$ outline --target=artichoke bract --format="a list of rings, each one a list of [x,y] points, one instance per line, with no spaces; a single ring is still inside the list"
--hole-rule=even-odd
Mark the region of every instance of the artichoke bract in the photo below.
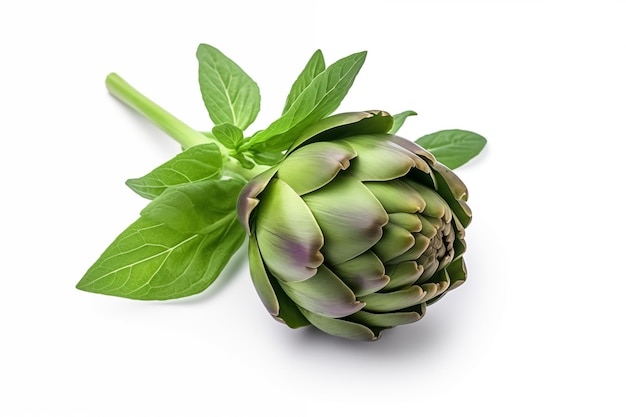
[[[462,256],[465,250],[464,231],[471,219],[466,187],[452,171],[436,161],[431,154],[414,143],[389,133],[393,125],[393,117],[381,110],[333,115],[321,120],[300,134],[279,164],[252,179],[240,193],[237,208],[239,219],[249,234],[249,255],[252,281],[265,307],[273,317],[293,328],[310,325],[332,335],[353,339],[376,340],[384,329],[417,321],[424,316],[426,307],[466,280],[466,270]]]

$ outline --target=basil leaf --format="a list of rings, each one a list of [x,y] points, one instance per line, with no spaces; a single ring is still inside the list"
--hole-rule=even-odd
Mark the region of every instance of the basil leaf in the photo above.
[[[260,110],[260,93],[258,85],[233,61],[211,45],[200,44],[196,55],[199,62],[199,81],[202,97],[211,119],[216,124],[229,123],[244,130],[255,120]]]
[[[394,123],[392,127],[389,131],[388,133],[391,134],[396,134],[403,125],[405,121],[409,116],[413,116],[417,115],[417,113],[413,111],[409,110],[400,113],[393,116]]]
[[[325,62],[321,50],[316,50],[307,63],[305,67],[295,81],[287,98],[284,109],[282,114],[284,115],[302,93],[311,83],[315,77],[325,70]]]
[[[433,154],[439,162],[451,169],[458,168],[470,160],[481,152],[487,142],[485,138],[473,132],[453,129],[455,130],[444,130],[427,135],[416,140],[416,143],[424,148]]]
[[[165,224],[166,226],[179,232],[205,234],[210,233],[222,226],[236,210],[236,205],[238,196],[245,183],[236,179],[217,179],[191,183],[169,188],[142,210],[141,215],[156,222]]]
[[[134,299],[149,300],[163,300],[184,297],[198,293],[206,289],[219,275],[231,257],[245,240],[245,231],[238,221],[235,212],[228,219],[221,227],[206,235],[181,232],[170,228],[164,224],[145,217],[140,218],[119,235],[87,272],[77,285],[78,289],[91,292]]]
[[[236,150],[242,143],[244,139],[243,132],[241,129],[229,123],[224,123],[213,127],[212,132],[213,136],[221,143],[229,149]]]
[[[262,143],[264,152],[277,152],[287,149],[297,137],[298,133],[311,124],[329,115],[336,110],[352,85],[366,58],[366,52],[360,52],[348,56],[337,61],[313,79],[281,117],[275,121],[266,129],[255,133],[243,147],[244,149],[255,148]]]
[[[141,178],[127,180],[126,183],[131,189],[141,196],[150,199],[154,199],[170,187],[182,184],[195,182],[217,177],[221,175],[222,161],[222,157],[219,149],[216,144],[203,144],[188,148]]]

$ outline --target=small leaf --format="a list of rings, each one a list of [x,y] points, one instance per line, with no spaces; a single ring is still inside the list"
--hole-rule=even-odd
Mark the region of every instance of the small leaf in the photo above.
[[[209,45],[200,44],[196,53],[199,64],[199,80],[202,97],[211,119],[216,124],[229,123],[244,130],[255,120],[260,110],[260,93],[258,85],[234,62],[217,49]]]
[[[248,157],[248,153],[235,153],[231,154],[231,156],[238,161],[241,166],[245,169],[249,170],[253,168],[254,168],[255,164],[253,160],[252,160]]]
[[[203,144],[188,148],[141,178],[127,180],[126,183],[132,190],[143,197],[150,199],[154,199],[162,193],[168,188],[173,186],[205,180],[221,176],[222,161],[222,157],[217,145],[213,144]]]
[[[418,114],[415,112],[410,110],[399,113],[393,116],[394,122],[393,127],[390,129],[389,134],[396,134],[403,125],[406,119],[410,116],[415,116]]]
[[[204,234],[210,233],[222,226],[224,222],[228,222],[235,211],[238,196],[245,183],[235,179],[215,179],[181,185],[169,188],[142,210],[141,215],[156,222],[164,224],[168,227],[180,232]]]
[[[224,123],[213,127],[212,133],[217,140],[229,149],[236,150],[240,146],[244,139],[243,132],[241,129],[229,123]]]
[[[316,50],[292,86],[291,90],[287,98],[284,109],[282,114],[284,115],[302,93],[311,83],[315,77],[325,70],[325,63],[321,50]]]
[[[451,169],[458,168],[479,154],[487,143],[485,138],[473,132],[462,130],[444,130],[420,137],[415,142],[433,154],[439,162]]]
[[[198,293],[206,289],[219,275],[228,261],[245,240],[245,232],[234,214],[213,233],[205,235],[180,232],[145,217],[140,218],[119,235],[87,272],[77,285],[78,289],[91,292],[134,299],[151,300],[163,300],[184,297]]]
[[[243,147],[248,149],[264,142],[264,152],[278,152],[287,149],[296,138],[300,132],[313,123],[329,115],[336,110],[352,85],[366,58],[366,52],[360,52],[348,56],[337,61],[313,79],[281,117],[275,121],[266,129],[255,133]]]

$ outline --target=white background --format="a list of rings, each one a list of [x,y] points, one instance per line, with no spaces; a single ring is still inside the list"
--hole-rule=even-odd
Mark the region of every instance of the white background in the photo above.
[[[624,156],[626,98],[626,8],[621,1],[355,1],[277,2],[210,1],[140,2],[110,0],[105,2],[39,1],[3,2],[0,8],[0,202],[0,266],[0,416],[229,416],[408,415],[453,416],[582,415],[623,416],[626,367],[624,333]],[[422,321],[387,331],[374,343],[342,341],[309,329],[291,330],[269,318],[249,281],[245,251],[240,251],[215,285],[199,296],[172,302],[139,302],[81,292],[73,286],[115,236],[136,218],[145,201],[126,188],[123,180],[142,175],[178,152],[175,142],[109,96],[103,78],[113,70],[192,127],[211,128],[197,85],[195,50],[199,43],[211,43],[237,62],[261,85],[262,113],[250,131],[264,127],[279,114],[291,83],[314,50],[322,48],[329,63],[356,51],[368,50],[368,59],[340,110],[384,109],[392,113],[413,109],[419,113],[400,132],[410,139],[445,128],[462,128],[482,133],[490,142],[482,155],[457,171],[469,188],[474,220],[468,231],[468,282],[431,307]]]

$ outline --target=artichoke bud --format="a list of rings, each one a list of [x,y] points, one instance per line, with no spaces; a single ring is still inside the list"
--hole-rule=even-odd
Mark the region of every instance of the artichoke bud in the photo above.
[[[471,220],[466,187],[453,172],[435,160],[431,154],[414,143],[388,133],[394,119],[386,112],[370,111],[333,115],[311,126],[295,142],[278,165],[251,180],[239,196],[237,215],[249,234],[249,251],[252,281],[265,307],[275,318],[293,328],[312,325],[329,334],[353,339],[376,340],[384,329],[417,321],[424,315],[426,307],[465,281],[466,273],[462,255],[465,249],[464,230]]]

